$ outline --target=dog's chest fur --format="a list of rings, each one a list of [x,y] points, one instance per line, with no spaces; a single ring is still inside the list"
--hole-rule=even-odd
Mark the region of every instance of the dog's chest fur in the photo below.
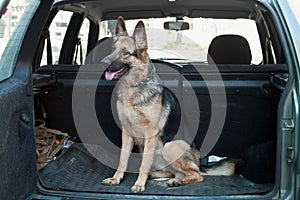
[[[134,87],[129,86],[125,84],[121,79],[118,84],[118,88],[117,93],[118,97],[117,102],[117,109],[119,118],[122,126],[122,130],[133,137],[137,145],[142,146],[145,138],[156,135],[161,133],[169,112],[168,108],[164,107],[162,104],[162,91],[163,89],[156,78],[151,77],[151,79],[141,82],[138,86]]]
[[[128,132],[133,132],[134,135],[139,136],[144,132],[139,130],[148,129],[157,129],[156,125],[158,122],[157,116],[159,116],[161,112],[162,107],[161,106],[161,93],[157,92],[155,93],[151,93],[140,88],[137,87],[133,88],[129,87],[118,92],[117,108],[119,117],[123,128]]]

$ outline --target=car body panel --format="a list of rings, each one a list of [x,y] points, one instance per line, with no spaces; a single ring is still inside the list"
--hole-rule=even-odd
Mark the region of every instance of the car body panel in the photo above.
[[[39,38],[53,2],[44,0],[40,5],[36,12],[24,38],[19,38],[22,43],[19,50],[14,53],[17,58],[12,71],[12,76],[6,80],[0,82],[0,108],[5,112],[0,112],[0,130],[1,135],[0,140],[0,163],[2,180],[0,182],[0,199],[23,199],[33,193],[36,188],[36,177],[34,137],[34,126],[33,101],[31,71],[31,67],[38,40],[31,38]],[[283,93],[283,97],[279,106],[278,133],[278,145],[282,146],[278,152],[280,155],[277,160],[277,164],[281,166],[276,171],[281,174],[277,178],[276,183],[280,190],[276,195],[274,190],[268,197],[274,199],[300,199],[300,189],[299,179],[300,166],[298,158],[300,151],[299,128],[300,124],[299,115],[299,91],[300,87],[299,80],[300,42],[299,43],[300,28],[293,14],[289,5],[285,0],[275,0],[273,1],[260,1],[266,6],[270,7],[274,14],[279,19],[278,23],[279,31],[285,35],[284,44],[289,53],[287,62],[291,68],[289,77],[291,80]],[[62,193],[48,192],[55,196],[50,197],[34,194],[29,198],[36,199],[56,199],[55,195],[60,195]],[[103,194],[103,198],[135,198],[138,196],[132,195],[115,195]],[[201,197],[198,199],[236,199],[243,198],[243,196],[230,196],[226,197]],[[93,194],[86,194],[82,192],[75,195],[82,198],[87,197],[93,198]],[[56,0],[54,5],[59,5],[66,1],[60,0]],[[161,197],[151,196],[151,198],[177,198],[168,196]],[[139,195],[138,198],[143,199],[149,198],[149,196]],[[178,197],[178,199],[192,199],[196,197]],[[71,197],[73,192],[69,191],[64,194]],[[291,122],[295,126],[291,129],[289,126]],[[248,198],[258,198],[261,196],[252,196]],[[80,2],[75,0],[67,2]]]
[[[289,49],[290,53],[290,62],[292,67],[290,77],[294,80],[289,89],[289,97],[285,103],[284,121],[282,127],[283,130],[286,136],[288,136],[289,141],[286,146],[282,146],[283,149],[289,149],[291,161],[288,161],[294,164],[287,164],[286,162],[282,162],[283,169],[281,173],[282,180],[281,191],[284,196],[288,198],[295,199],[299,199],[300,197],[299,190],[300,186],[299,179],[299,173],[300,169],[299,160],[298,160],[300,151],[299,130],[300,123],[299,122],[299,94],[300,82],[299,78],[300,56],[300,42],[299,38],[300,32],[300,26],[290,4],[287,1],[281,0],[274,1],[274,6],[278,12],[279,18],[284,28],[283,29],[287,39],[287,45]],[[291,127],[292,128],[287,127],[287,122]]]
[[[29,26],[19,26],[16,33],[11,36],[15,39],[8,43],[12,43],[16,40],[18,48],[13,49],[13,45],[10,52],[7,51],[2,58],[1,63],[2,67],[8,67],[12,74],[0,82],[0,100],[1,104],[0,109],[0,130],[1,135],[0,140],[0,166],[1,170],[0,174],[1,178],[0,183],[0,199],[24,199],[32,194],[36,188],[36,159],[34,135],[33,93],[32,92],[31,66],[36,46],[34,42],[38,42],[34,38],[39,37],[43,24],[52,5],[52,1],[44,1],[39,4],[39,1],[35,1],[30,12],[23,16],[23,22]],[[4,59],[9,60],[13,57],[12,62],[2,62]],[[23,31],[26,34],[19,34]]]

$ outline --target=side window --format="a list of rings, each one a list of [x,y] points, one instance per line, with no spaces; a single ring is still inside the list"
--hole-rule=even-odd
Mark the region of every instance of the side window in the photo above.
[[[87,53],[88,38],[90,25],[90,21],[86,18],[85,18],[82,25],[79,33],[77,42],[75,50],[75,53],[73,59],[73,64],[83,64]]]
[[[54,64],[58,64],[59,59],[64,39],[71,19],[74,13],[68,11],[64,11],[60,10],[54,18],[49,28],[49,32],[44,33],[45,43],[41,63],[41,65]],[[82,64],[86,56],[87,51],[88,39],[90,24],[90,22],[86,17],[83,22],[76,42],[75,51],[72,60],[72,64]]]
[[[21,47],[24,36],[25,36],[26,30],[39,4],[39,0],[29,0],[23,1],[15,0],[11,0],[8,5],[5,9],[3,13],[0,13],[0,81],[4,80],[10,77],[14,71],[15,63],[17,59],[17,55]],[[3,6],[2,3],[1,1],[1,6]]]
[[[41,63],[41,65],[53,64],[57,64],[59,59],[60,51],[61,50],[65,34],[71,18],[73,13],[68,11],[64,11],[60,10],[54,18],[49,28],[49,33],[48,38],[46,40],[45,44],[42,58]],[[48,63],[49,61],[49,57],[51,57],[52,63]],[[44,33],[47,35],[48,33]]]

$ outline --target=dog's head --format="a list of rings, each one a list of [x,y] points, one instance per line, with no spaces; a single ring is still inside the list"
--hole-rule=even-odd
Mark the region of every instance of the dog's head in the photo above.
[[[131,70],[136,67],[139,67],[147,62],[148,62],[147,46],[147,42],[145,28],[143,21],[139,21],[135,28],[133,35],[130,37],[127,32],[123,18],[119,17],[116,24],[116,36],[115,36],[112,48],[112,53],[107,56],[103,58],[101,62],[108,66],[104,77],[108,80],[112,80],[120,77],[127,74]]]

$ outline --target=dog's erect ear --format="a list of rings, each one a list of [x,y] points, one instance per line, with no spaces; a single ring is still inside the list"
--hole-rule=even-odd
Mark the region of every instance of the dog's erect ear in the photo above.
[[[147,40],[145,28],[144,23],[141,21],[139,21],[135,28],[133,35],[133,37],[135,40],[136,45],[137,49],[139,49],[141,52],[146,51],[147,51]]]
[[[126,36],[128,35],[125,24],[124,19],[120,16],[119,15],[116,25],[116,36]]]

